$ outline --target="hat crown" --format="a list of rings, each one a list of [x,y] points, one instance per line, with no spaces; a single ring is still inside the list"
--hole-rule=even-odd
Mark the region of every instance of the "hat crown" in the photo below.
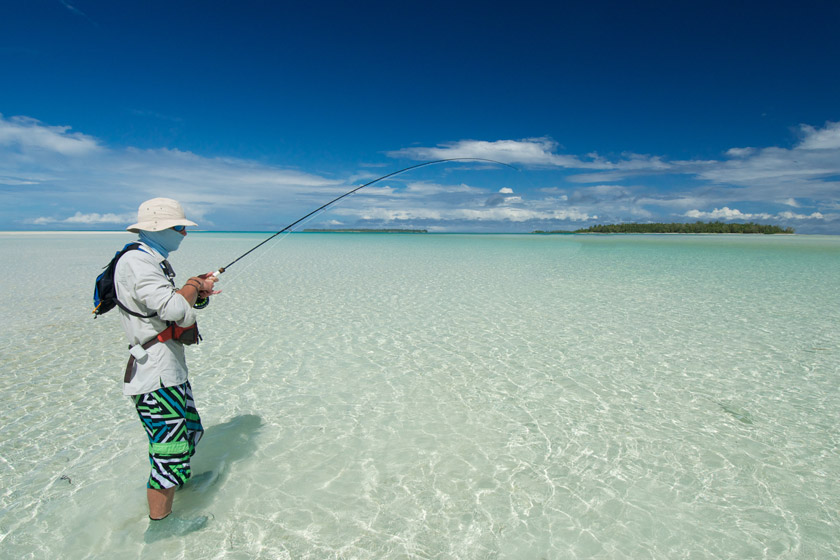
[[[176,200],[165,198],[156,198],[147,201],[141,204],[138,210],[138,222],[155,220],[156,219],[185,219],[185,214],[180,204]]]
[[[161,231],[177,225],[190,226],[195,226],[195,223],[186,219],[184,211],[180,203],[175,200],[167,198],[154,198],[144,202],[138,207],[137,222],[126,229],[136,232],[141,230],[148,231]]]

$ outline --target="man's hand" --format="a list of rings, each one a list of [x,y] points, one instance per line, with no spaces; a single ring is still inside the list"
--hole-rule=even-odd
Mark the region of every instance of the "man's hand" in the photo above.
[[[221,293],[221,290],[214,290],[215,284],[219,279],[211,272],[207,273],[196,277],[201,283],[198,294],[200,298],[204,298]]]
[[[197,300],[221,293],[221,291],[214,290],[215,284],[219,279],[211,273],[202,275],[189,278],[181,289],[176,291],[188,302],[189,306],[194,306]]]

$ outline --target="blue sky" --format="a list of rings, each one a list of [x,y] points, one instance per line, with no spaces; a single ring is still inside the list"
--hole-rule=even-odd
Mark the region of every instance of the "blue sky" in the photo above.
[[[771,2],[519,2],[509,5],[468,2],[333,2],[28,0],[0,5],[0,230],[115,230],[132,223],[139,202],[159,195],[178,199],[202,229],[275,231],[338,195],[380,175],[427,160],[477,156],[502,161],[518,168],[459,162],[425,167],[376,184],[319,214],[304,227],[426,228],[432,231],[527,232],[537,229],[576,229],[598,223],[714,220],[771,223],[794,227],[799,233],[840,233],[840,3],[835,1]]]

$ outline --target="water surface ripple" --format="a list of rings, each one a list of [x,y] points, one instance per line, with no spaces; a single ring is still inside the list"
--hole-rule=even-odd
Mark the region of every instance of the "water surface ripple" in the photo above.
[[[186,537],[145,545],[146,437],[120,388],[126,352],[117,317],[90,318],[90,294],[95,273],[129,237],[121,234],[6,234],[0,235],[0,253],[6,266],[0,345],[0,558],[240,558],[245,559],[840,558],[840,433],[837,423],[840,346],[840,238],[809,236],[574,236],[294,234],[240,262],[222,277],[223,292],[199,316],[205,342],[188,350],[192,382],[207,433],[194,461],[194,472],[215,471],[216,482],[179,491],[175,507],[182,515],[211,515],[207,528]],[[171,260],[181,279],[222,265],[263,239],[258,234],[191,234]]]

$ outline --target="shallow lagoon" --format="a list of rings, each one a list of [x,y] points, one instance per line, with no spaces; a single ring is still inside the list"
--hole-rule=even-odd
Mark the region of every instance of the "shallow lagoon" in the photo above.
[[[0,234],[0,251],[7,268],[0,297],[4,314],[0,335],[0,557],[285,558],[836,558],[840,553],[840,430],[837,426],[840,345],[840,238],[811,236],[605,236],[292,234],[251,255],[222,275],[223,292],[199,316],[205,342],[188,350],[192,383],[207,432],[194,462],[195,472],[213,471],[216,480],[179,491],[175,509],[183,515],[211,515],[207,528],[183,538],[145,545],[146,438],[119,385],[127,353],[117,317],[91,317],[92,280],[114,251],[132,239],[128,234]],[[266,237],[259,234],[191,234],[171,260],[180,280],[225,264]]]

